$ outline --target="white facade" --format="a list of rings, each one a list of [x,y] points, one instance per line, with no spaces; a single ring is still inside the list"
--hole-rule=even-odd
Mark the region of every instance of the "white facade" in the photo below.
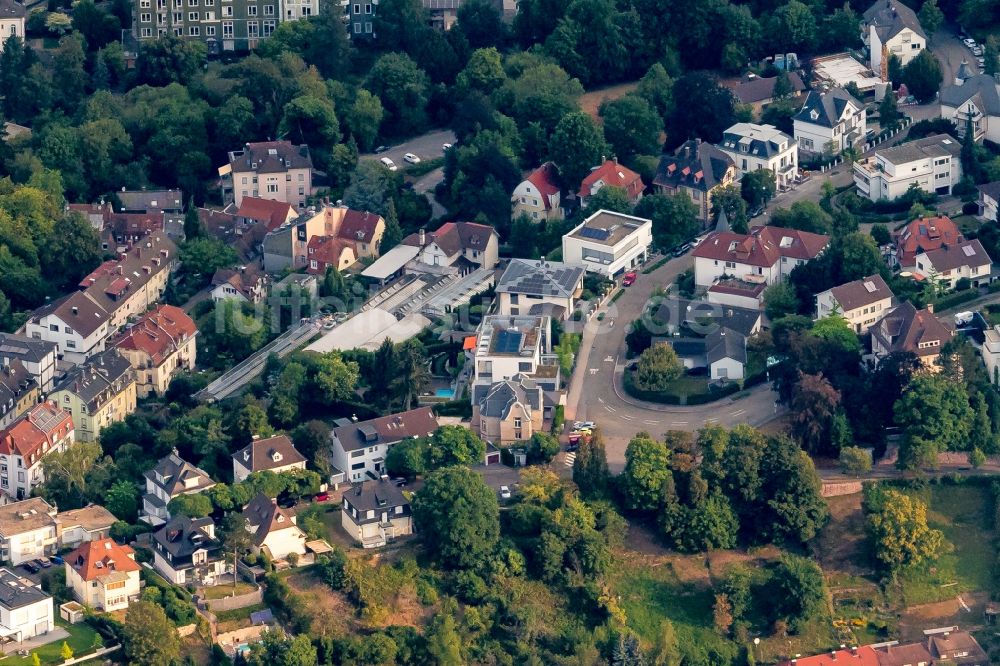
[[[732,159],[740,178],[746,173],[766,169],[774,173],[776,185],[780,188],[787,187],[797,174],[798,168],[798,145],[793,138],[771,126],[751,123],[738,123],[725,131],[722,143],[717,146]]]
[[[224,558],[211,562],[207,562],[208,552],[204,549],[193,552],[192,557],[195,563],[187,562],[182,567],[175,569],[172,563],[167,560],[159,551],[154,549],[154,567],[162,576],[175,585],[185,585],[189,583],[194,583],[204,585],[213,585],[217,583],[219,578],[233,568],[226,563]],[[190,575],[196,566],[201,573],[201,578],[195,581],[195,576]]]
[[[1000,143],[1000,115],[991,112],[978,103],[979,97],[975,97],[959,104],[950,103],[947,97],[941,100],[940,113],[941,118],[953,121],[960,137],[964,136],[968,120],[972,120],[976,141],[988,140],[994,142]]]
[[[959,141],[946,135],[939,135],[914,142],[875,152],[874,156],[856,161],[853,166],[854,181],[859,194],[873,201],[884,200],[894,200],[904,195],[914,185],[925,193],[950,194],[953,186],[958,184],[962,176]]]
[[[770,266],[760,266],[739,262],[699,257],[695,257],[695,284],[700,287],[709,287],[724,276],[732,276],[749,282],[762,283],[770,285],[781,280],[783,275],[781,260]],[[794,259],[780,258],[794,263],[786,268],[784,274],[788,273],[796,266],[806,262]]]
[[[867,129],[866,114],[863,107],[859,107],[852,102],[847,102],[840,116],[830,126],[820,121],[820,114],[811,117],[807,114],[805,118],[796,117],[793,122],[795,140],[800,151],[818,154],[837,154],[847,148],[864,145]],[[809,95],[816,95],[815,91]]]
[[[546,316],[523,316],[516,317],[500,315],[484,317],[477,336],[477,346],[474,353],[472,391],[479,385],[491,385],[497,382],[510,380],[517,374],[533,375],[542,364],[543,355],[549,354],[550,318]],[[521,344],[517,349],[509,348],[503,345],[501,338],[511,337],[512,333],[521,336]]]
[[[0,570],[0,584],[17,590],[10,605],[0,602],[0,635],[21,641],[46,634],[55,628],[53,598],[33,585],[26,585],[25,580],[8,569],[4,568]]]
[[[886,53],[897,56],[900,60],[902,66],[906,65],[927,46],[924,38],[912,30],[905,28],[890,38],[883,44],[879,37],[875,26],[869,26],[870,66],[872,71],[877,74],[881,71],[883,48],[885,48]]]
[[[861,334],[867,333],[870,327],[892,308],[893,298],[891,293],[885,298],[863,306],[849,310],[844,310],[833,295],[832,290],[827,290],[817,295],[817,320],[837,313],[845,318],[856,333]]]
[[[82,364],[89,357],[105,350],[105,342],[112,329],[107,318],[102,322],[100,326],[88,335],[84,336],[68,324],[55,313],[49,313],[39,318],[37,322],[29,319],[25,326],[25,334],[29,337],[50,342],[56,344],[58,354],[66,360],[76,364]]]
[[[984,342],[981,348],[981,352],[986,368],[989,379],[994,386],[1000,386],[1000,326],[995,326],[984,331]]]
[[[940,285],[949,289],[955,289],[959,280],[964,279],[970,280],[974,285],[978,285],[981,281],[988,280],[991,273],[992,263],[982,250],[980,245],[977,255],[957,266],[935,266],[934,257],[940,255],[941,250],[937,250],[930,254],[924,253],[917,254],[915,274],[925,279],[933,279]],[[972,243],[963,243],[948,252],[959,252],[960,248],[971,247]]]
[[[106,575],[87,582],[68,562],[64,566],[66,573],[66,585],[73,590],[74,597],[83,604],[109,612],[117,610],[127,609],[131,599],[140,596],[140,574],[138,570],[125,572],[110,572]]]
[[[714,380],[724,379],[733,380],[740,380],[744,379],[745,371],[744,364],[739,360],[727,357],[724,357],[710,364],[710,377]]]
[[[2,52],[6,40],[13,36],[20,37],[23,41],[25,38],[25,33],[26,23],[23,9],[0,15],[0,52]]]
[[[595,213],[563,237],[562,246],[564,263],[581,266],[589,271],[610,277],[638,266],[646,260],[652,241],[652,221],[647,219],[602,210]]]
[[[271,559],[285,559],[293,552],[303,556],[306,552],[305,543],[307,537],[302,530],[294,525],[290,527],[272,529],[258,548],[269,551]]]

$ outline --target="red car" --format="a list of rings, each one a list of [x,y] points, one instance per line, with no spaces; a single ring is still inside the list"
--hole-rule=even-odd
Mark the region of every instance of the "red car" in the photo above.
[[[318,494],[314,496],[314,502],[325,502],[329,500],[329,494],[325,492]]]
[[[625,274],[623,280],[623,286],[627,287],[631,285],[636,281],[637,275],[635,271],[631,271],[626,273]]]

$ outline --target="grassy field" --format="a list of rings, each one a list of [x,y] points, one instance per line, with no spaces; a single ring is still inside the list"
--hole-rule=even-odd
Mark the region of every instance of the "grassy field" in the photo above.
[[[231,596],[245,594],[254,591],[256,587],[247,583],[240,581],[235,587],[231,584],[223,584],[202,588],[200,592],[205,599],[220,599]]]
[[[982,223],[982,221],[971,215],[962,215],[951,218],[956,224],[961,232],[966,235],[971,232],[978,230]]]
[[[82,656],[102,646],[102,640],[95,630],[85,623],[80,623],[72,625],[57,621],[56,625],[70,633],[70,637],[65,640],[74,652],[74,656]],[[62,664],[64,660],[62,659],[61,652],[63,641],[58,640],[40,647],[32,652],[38,654],[42,664]],[[32,657],[19,657],[12,655],[3,660],[3,664],[26,665],[32,664]],[[12,645],[8,649],[12,652],[16,651],[16,647]]]

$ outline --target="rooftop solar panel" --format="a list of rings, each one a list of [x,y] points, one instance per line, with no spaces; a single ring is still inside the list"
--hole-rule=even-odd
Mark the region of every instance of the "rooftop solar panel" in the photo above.
[[[580,235],[585,238],[600,240],[607,240],[610,234],[609,230],[590,227],[583,227],[580,231]]]

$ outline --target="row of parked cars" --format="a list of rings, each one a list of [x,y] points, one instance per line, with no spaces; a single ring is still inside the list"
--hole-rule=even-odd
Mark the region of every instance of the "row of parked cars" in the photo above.
[[[62,564],[63,560],[58,557],[48,558],[50,557],[42,557],[34,560],[22,562],[21,565],[25,570],[32,574],[38,574],[41,570],[51,568],[53,563]]]
[[[984,52],[984,45],[978,44],[973,38],[965,36],[962,40],[966,47],[970,49],[972,53],[977,59],[977,63],[980,68],[985,67]]]

